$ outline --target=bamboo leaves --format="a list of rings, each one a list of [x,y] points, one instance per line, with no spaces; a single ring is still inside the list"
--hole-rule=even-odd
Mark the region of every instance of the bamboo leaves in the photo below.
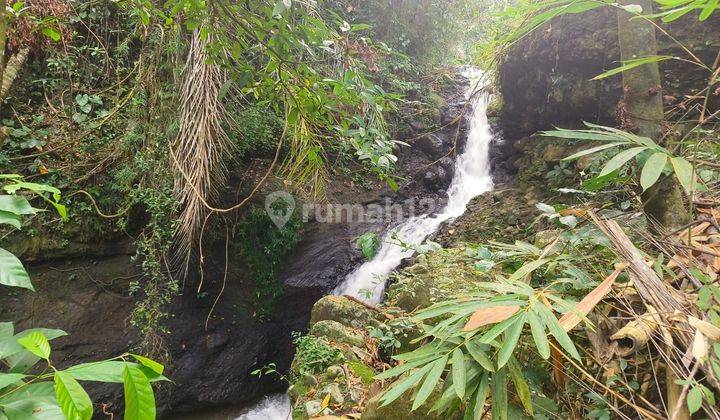
[[[607,176],[615,171],[620,169],[633,159],[649,155],[642,165],[640,176],[640,185],[644,191],[653,186],[666,170],[671,170],[687,192],[694,188],[694,167],[686,158],[675,156],[666,149],[658,145],[651,139],[613,128],[585,123],[591,129],[583,130],[569,130],[563,129],[541,132],[540,135],[566,139],[609,142],[605,144],[577,152],[562,160],[572,160],[616,147],[630,145],[634,146],[615,154],[604,166],[596,179]],[[636,61],[641,65],[648,61]],[[671,166],[667,165],[669,159]]]
[[[464,357],[464,353],[458,347],[453,351],[452,360],[452,369],[453,385],[458,398],[463,399],[465,395],[466,378],[466,374]]]
[[[427,399],[435,388],[440,379],[448,360],[448,356],[447,355],[432,363],[432,367],[429,372],[414,401],[411,411],[414,411],[421,406]]]

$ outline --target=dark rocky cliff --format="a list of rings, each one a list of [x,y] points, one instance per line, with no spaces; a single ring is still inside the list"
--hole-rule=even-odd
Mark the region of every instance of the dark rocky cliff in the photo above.
[[[619,66],[619,55],[616,10],[609,7],[581,14],[562,16],[530,33],[513,45],[499,66],[499,85],[503,98],[501,124],[507,139],[515,140],[554,126],[576,126],[583,121],[612,125],[616,123],[617,106],[622,96],[621,76],[615,76],[598,81],[589,80],[605,71]],[[699,23],[696,15],[689,15],[661,28],[711,66],[720,46],[720,15]],[[670,105],[707,84],[708,71],[689,63],[671,60],[662,62],[663,94]],[[690,58],[678,43],[658,30],[659,54]],[[717,107],[720,101],[716,94],[711,105]]]

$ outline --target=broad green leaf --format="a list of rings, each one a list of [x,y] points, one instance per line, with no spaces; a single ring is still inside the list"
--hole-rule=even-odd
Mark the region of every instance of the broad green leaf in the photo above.
[[[8,251],[0,247],[0,285],[24,288],[34,291],[34,288],[27,272],[18,258]]]
[[[703,397],[702,395],[702,391],[699,386],[693,386],[689,391],[687,395],[686,401],[687,403],[688,411],[692,414],[696,412],[701,408],[702,404]]]
[[[634,68],[651,63],[655,63],[676,58],[672,56],[648,56],[650,57],[645,57],[624,61],[621,66],[610,70],[592,78],[591,80],[598,80],[615,75]]]
[[[21,218],[19,215],[12,213],[0,210],[0,224],[7,224],[19,229],[21,228]]]
[[[624,144],[628,144],[630,142],[614,142],[616,143],[611,143],[583,150],[572,155],[566,157],[561,160],[566,161],[577,159],[584,156],[588,155],[610,148],[619,146]]]
[[[492,377],[492,420],[508,420],[508,405],[507,382],[507,368],[499,369]]]
[[[619,153],[609,160],[600,172],[599,176],[604,176],[620,168],[624,165],[630,160],[638,154],[647,149],[647,147],[644,146],[640,147],[636,147],[625,150]]]
[[[49,185],[27,182],[23,182],[21,181],[6,185],[2,188],[8,193],[13,194],[21,189],[25,189],[33,192],[39,194],[44,192],[48,192],[54,194],[61,194],[60,190],[56,188]]]
[[[685,159],[681,157],[671,157],[670,160],[673,167],[674,172],[681,185],[685,188],[686,191],[690,191],[693,186],[693,172],[694,170],[692,164]]]
[[[432,364],[428,364],[412,373],[408,377],[393,384],[382,397],[382,406],[385,406],[393,402],[409,389],[416,385],[432,367]]]
[[[526,313],[522,312],[516,319],[515,323],[509,327],[507,331],[498,354],[498,368],[501,368],[505,365],[512,355],[523,329],[526,317]]]
[[[124,420],[154,420],[156,417],[156,410],[154,394],[149,380],[146,376],[144,372],[137,367],[130,364],[126,364],[124,372],[124,377],[125,411]]]
[[[543,359],[548,359],[550,355],[550,348],[546,333],[544,324],[537,314],[531,311],[528,315],[527,319],[531,329],[532,336],[539,354],[540,354]]]
[[[18,339],[17,342],[33,354],[45,360],[49,360],[51,350],[49,342],[45,335],[38,331],[34,331]]]
[[[651,187],[656,183],[663,171],[667,163],[668,155],[661,152],[657,152],[650,156],[645,163],[641,172],[640,183],[644,191]]]
[[[1,389],[22,380],[27,375],[16,373],[0,373],[0,389]]]
[[[486,370],[491,372],[495,370],[493,363],[482,348],[482,345],[472,341],[465,342],[465,346],[471,356],[476,362]]]
[[[56,397],[61,410],[68,420],[87,420],[91,419],[93,412],[93,405],[88,395],[79,383],[69,374],[62,372],[56,372],[54,378]]]
[[[14,327],[12,322],[0,322],[0,340],[4,339],[5,338],[12,337],[14,334]],[[2,358],[1,354],[0,358]]]
[[[515,386],[518,398],[519,398],[527,414],[531,416],[534,415],[533,411],[532,398],[529,386],[525,380],[518,362],[514,357],[509,360],[508,369],[510,377]]]
[[[138,361],[142,365],[150,369],[159,375],[162,375],[165,367],[161,364],[153,360],[143,356],[130,353],[130,355]]]
[[[448,360],[448,356],[446,355],[432,363],[432,367],[415,397],[411,411],[414,411],[425,403],[425,402],[434,390],[441,377]]]
[[[79,381],[92,381],[112,383],[122,383],[124,380],[124,370],[127,365],[136,366],[142,370],[142,367],[132,363],[120,361],[100,361],[75,365],[63,371]],[[163,376],[158,374],[149,369],[143,370],[151,382],[168,380]]]
[[[465,395],[466,379],[466,371],[465,367],[464,354],[460,348],[456,348],[452,354],[452,375],[454,388],[457,395],[460,399],[463,399]]]
[[[32,207],[26,198],[21,196],[13,195],[0,195],[0,211],[3,211],[17,215],[26,215],[35,214],[42,210]]]

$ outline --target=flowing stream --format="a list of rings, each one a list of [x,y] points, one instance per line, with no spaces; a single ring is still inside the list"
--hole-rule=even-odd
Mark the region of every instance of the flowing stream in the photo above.
[[[372,260],[366,262],[350,273],[334,292],[336,295],[348,294],[375,304],[380,303],[385,287],[385,282],[391,272],[398,267],[402,260],[412,255],[414,251],[400,246],[394,237],[401,238],[406,244],[419,244],[438,229],[443,222],[462,215],[471,199],[492,189],[493,185],[490,168],[489,151],[492,136],[486,113],[489,95],[478,91],[482,85],[482,71],[469,67],[462,74],[470,80],[470,87],[466,93],[466,99],[472,100],[468,134],[465,150],[456,160],[454,176],[448,191],[447,203],[440,213],[433,215],[423,215],[412,218],[390,230],[383,239],[381,248]],[[224,414],[202,418],[248,420],[282,420],[289,419],[291,410],[289,397],[285,394],[276,394],[265,398],[255,406],[231,417]]]
[[[447,204],[439,214],[413,217],[385,234],[381,247],[373,259],[364,263],[348,275],[343,283],[335,289],[334,294],[341,295],[346,294],[362,299],[372,304],[380,304],[388,275],[406,258],[412,255],[414,251],[398,244],[397,237],[407,244],[420,244],[430,235],[436,231],[443,222],[462,215],[471,199],[492,189],[493,185],[490,168],[489,151],[492,135],[486,114],[489,94],[477,91],[482,85],[482,72],[474,68],[467,68],[462,74],[470,80],[470,87],[466,93],[466,99],[472,99],[472,111],[470,115],[468,136],[464,152],[456,159],[454,176],[448,191]]]

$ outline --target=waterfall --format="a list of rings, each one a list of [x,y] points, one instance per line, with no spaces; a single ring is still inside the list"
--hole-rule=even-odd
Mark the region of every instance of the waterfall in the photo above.
[[[333,292],[337,295],[348,294],[375,304],[381,301],[387,277],[404,259],[412,255],[412,250],[403,249],[392,237],[395,235],[407,243],[419,244],[438,229],[443,222],[462,215],[471,199],[492,189],[493,185],[490,171],[489,152],[492,135],[488,122],[486,113],[489,95],[478,91],[483,84],[482,71],[469,67],[462,74],[470,80],[470,87],[466,93],[466,100],[472,100],[468,136],[464,152],[456,159],[454,176],[448,191],[447,203],[440,214],[414,217],[385,234],[381,248],[372,260],[366,262],[349,274],[340,286]],[[289,398],[282,393],[265,399],[259,404],[242,415],[236,420],[250,420],[283,419],[288,418],[290,411]]]
[[[412,255],[414,251],[401,246],[393,236],[401,239],[404,243],[419,244],[438,229],[443,222],[462,215],[471,199],[492,189],[493,185],[490,171],[489,150],[492,136],[486,113],[490,94],[478,91],[483,84],[483,73],[476,68],[467,68],[462,74],[470,80],[470,87],[466,93],[466,98],[471,101],[472,110],[469,116],[469,128],[465,151],[456,159],[454,176],[447,192],[448,196],[446,205],[440,213],[435,215],[424,215],[412,218],[386,233],[383,238],[381,247],[375,256],[350,273],[333,293],[337,295],[347,294],[364,300],[372,304],[377,304],[381,301],[388,275],[406,258]]]

